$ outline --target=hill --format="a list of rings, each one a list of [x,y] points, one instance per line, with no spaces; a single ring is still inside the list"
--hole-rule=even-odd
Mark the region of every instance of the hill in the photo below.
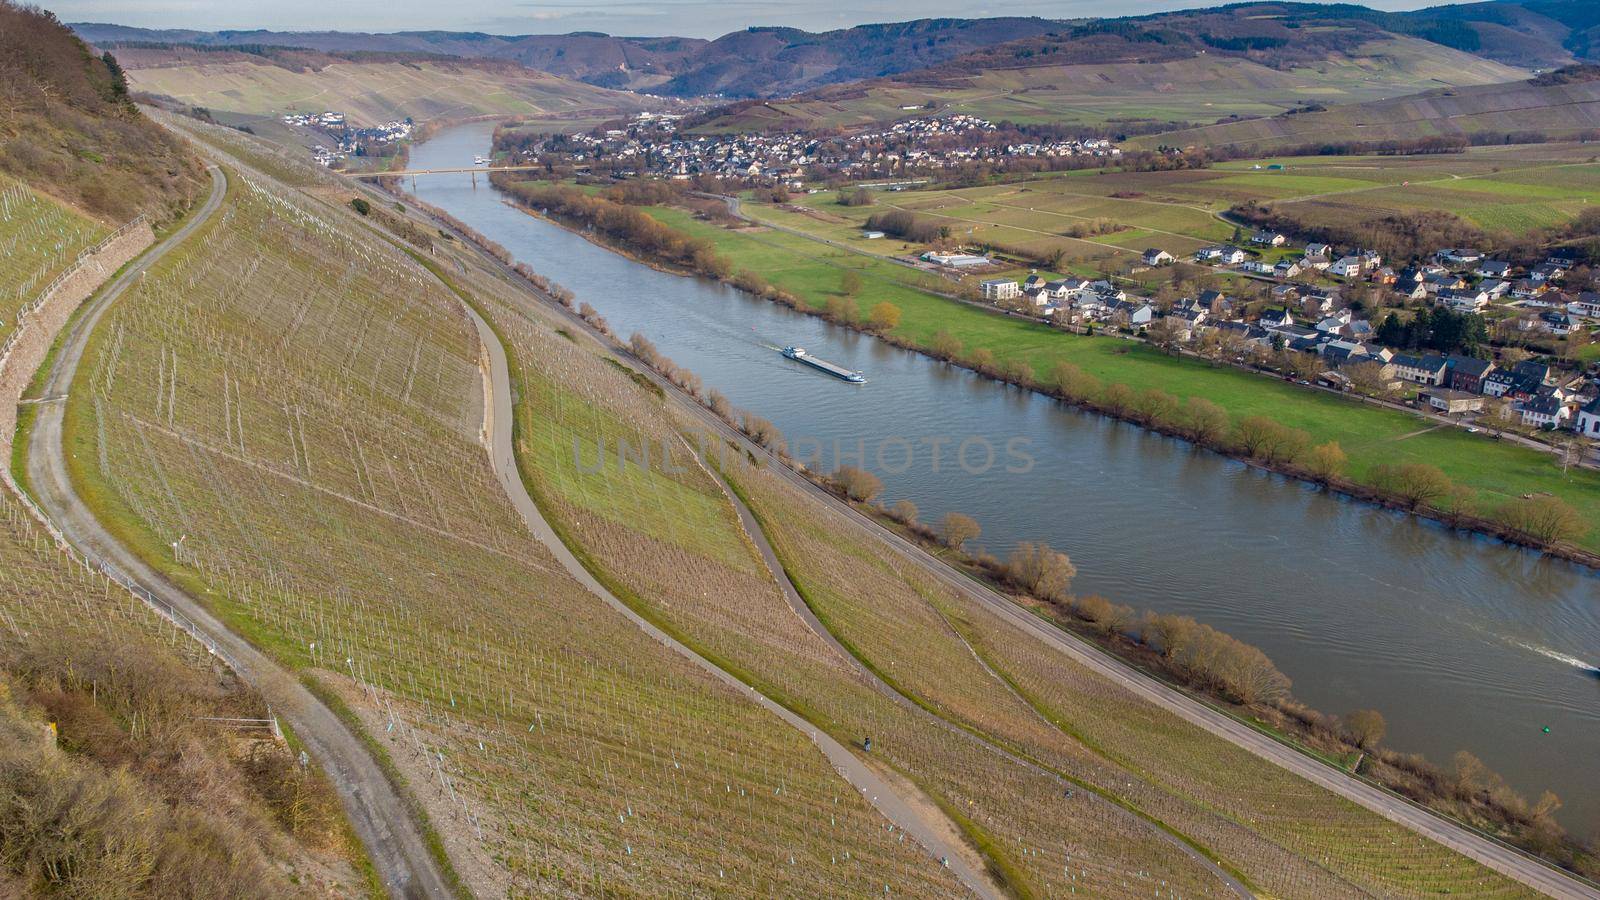
[[[1600,128],[1600,70],[1588,66],[1565,69],[1526,80],[1431,90],[1411,95],[1243,121],[1226,122],[1141,138],[1143,144],[1223,146],[1262,152],[1313,144],[1375,143],[1459,136],[1480,140],[1522,136],[1574,137]]]
[[[606,89],[530,69],[512,62],[387,53],[340,53],[268,48],[243,49],[147,46],[122,48],[117,51],[134,89],[213,110],[256,115],[333,110],[344,112],[352,125],[373,125],[410,116],[418,120],[489,115],[518,116],[536,120],[594,122],[657,104],[642,95]]]
[[[0,173],[8,174],[95,216],[119,223],[147,211],[159,221],[176,216],[199,191],[200,168],[179,142],[147,120],[130,101],[123,73],[110,56],[99,57],[48,12],[0,0],[0,112]]]
[[[997,121],[1095,126],[1115,132],[1153,131],[1161,124],[1271,115],[1306,105],[1374,100],[1436,87],[1509,81],[1525,72],[1417,37],[1370,31],[1354,23],[1312,31],[1252,20],[1245,24],[1223,16],[1196,17],[1185,28],[1166,18],[1157,24],[1100,23],[989,48],[937,66],[882,79],[818,90],[791,100],[736,104],[700,126],[707,131],[776,130],[863,126],[936,111],[968,113]]]

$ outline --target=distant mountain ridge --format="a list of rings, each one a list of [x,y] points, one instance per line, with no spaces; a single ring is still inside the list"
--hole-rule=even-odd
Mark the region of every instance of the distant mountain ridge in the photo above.
[[[1230,53],[1270,65],[1290,66],[1349,49],[1352,44],[1389,35],[1420,39],[1520,68],[1554,68],[1600,55],[1600,4],[1590,0],[1492,0],[1486,2],[1391,13],[1352,4],[1251,2],[1117,19],[949,18],[866,25],[817,33],[792,28],[752,27],[711,40],[679,37],[620,37],[586,31],[563,35],[496,35],[477,32],[417,31],[392,33],[156,30],[97,23],[73,24],[79,36],[98,46],[145,42],[224,46],[281,46],[333,52],[376,51],[498,59],[599,86],[686,97],[777,98],[858,81],[898,76],[905,82],[968,75],[980,70],[1052,63],[1169,60],[1201,53]],[[1338,35],[1318,33],[1331,26]]]

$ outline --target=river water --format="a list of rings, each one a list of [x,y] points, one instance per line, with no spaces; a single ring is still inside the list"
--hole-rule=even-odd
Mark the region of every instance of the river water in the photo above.
[[[912,499],[927,522],[957,510],[981,522],[985,547],[1002,556],[1019,540],[1045,541],[1069,553],[1080,571],[1073,588],[1145,609],[1187,614],[1262,648],[1293,681],[1295,696],[1329,713],[1376,707],[1390,723],[1386,745],[1446,762],[1460,748],[1477,754],[1532,799],[1548,787],[1565,799],[1559,818],[1579,835],[1600,831],[1600,576],[1582,568],[1327,494],[1193,447],[971,375],[706,280],[660,273],[506,205],[483,177],[426,175],[409,185],[420,198],[446,210],[598,309],[623,337],[639,331],[738,405],[772,419],[800,452],[819,448],[824,466],[859,460],[882,477],[887,500]],[[412,168],[464,166],[488,149],[492,124],[447,129],[411,151]],[[867,375],[867,385],[850,385],[781,358],[775,348],[793,344]]]

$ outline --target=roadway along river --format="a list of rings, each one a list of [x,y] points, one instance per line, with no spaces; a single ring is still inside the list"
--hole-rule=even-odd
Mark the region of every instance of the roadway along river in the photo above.
[[[1592,769],[1600,748],[1600,577],[1584,569],[1325,494],[1174,441],[993,383],[708,281],[659,273],[504,204],[484,179],[462,174],[418,177],[416,195],[452,214],[598,309],[621,336],[639,331],[734,402],[773,420],[799,450],[818,443],[831,469],[835,443],[848,455],[860,444],[891,499],[911,498],[929,522],[954,509],[977,518],[987,547],[1002,556],[1019,540],[1043,540],[1069,553],[1081,571],[1073,589],[1143,608],[1187,614],[1261,647],[1293,680],[1295,696],[1326,712],[1375,707],[1389,720],[1388,745],[1445,762],[1460,748],[1476,753],[1532,799],[1549,787],[1566,801],[1559,817],[1579,835],[1600,832],[1600,782]],[[487,151],[491,124],[449,128],[411,152],[411,168],[458,166]],[[869,384],[853,386],[783,359],[775,349],[792,343],[868,376]]]

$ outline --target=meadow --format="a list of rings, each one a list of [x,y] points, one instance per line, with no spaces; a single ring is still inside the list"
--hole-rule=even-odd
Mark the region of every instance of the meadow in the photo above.
[[[256,172],[233,172],[226,207],[125,295],[98,328],[69,403],[67,436],[81,493],[121,537],[314,686],[346,698],[421,802],[462,880],[480,892],[881,894],[886,883],[909,893],[948,894],[948,875],[883,828],[881,817],[832,771],[808,739],[658,645],[589,595],[532,539],[505,499],[479,442],[483,398],[475,337],[454,294],[392,243],[373,236],[355,213],[320,205]]]
[[[1336,440],[1349,457],[1349,475],[1366,480],[1378,464],[1430,463],[1468,489],[1477,507],[1487,510],[1525,494],[1548,492],[1564,499],[1590,523],[1600,521],[1600,477],[1585,469],[1562,473],[1552,455],[1453,429],[1426,429],[1411,414],[1379,408],[1237,369],[1166,354],[1141,344],[1072,334],[1028,320],[999,315],[926,292],[918,279],[927,277],[902,266],[841,248],[820,245],[813,239],[775,230],[726,230],[678,209],[656,208],[650,214],[687,233],[712,242],[738,269],[755,272],[814,311],[823,311],[830,299],[841,297],[841,274],[855,271],[864,285],[855,298],[861,310],[883,301],[898,307],[902,315],[890,336],[915,347],[929,348],[942,332],[954,337],[963,355],[985,349],[1000,369],[1015,364],[1043,383],[1058,363],[1070,362],[1104,382],[1124,384],[1136,390],[1158,389],[1180,398],[1203,397],[1221,405],[1236,420],[1259,414],[1309,434],[1314,444]],[[1600,549],[1600,529],[1591,529],[1579,543],[1586,550]]]
[[[19,182],[0,176],[0,343],[15,330],[18,311],[38,296],[56,275],[109,231],[99,223]]]

